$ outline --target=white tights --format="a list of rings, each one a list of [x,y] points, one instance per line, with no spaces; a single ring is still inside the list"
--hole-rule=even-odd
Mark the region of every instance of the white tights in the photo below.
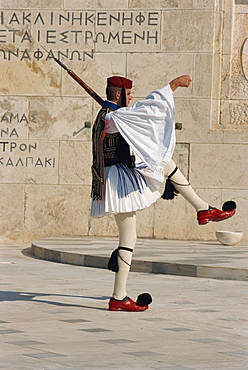
[[[193,189],[187,180],[179,169],[177,169],[177,170],[173,176],[171,177],[171,181],[177,191],[195,208],[197,212],[200,211],[209,209],[209,205],[198,196]],[[164,172],[166,177],[168,177],[173,171],[176,167],[175,161],[171,160],[165,168]]]
[[[124,213],[116,214],[115,217],[116,222],[119,232],[119,246],[129,248],[133,250],[135,246],[137,237],[136,232],[136,212],[131,212],[129,213]],[[126,286],[127,278],[129,273],[132,257],[132,252],[120,249],[119,252],[118,261],[119,271],[115,275],[113,298],[120,300],[126,297],[127,293],[126,290]]]
[[[131,212],[129,213],[124,213],[116,214],[115,217],[116,222],[119,232],[119,246],[129,248],[133,250],[135,246],[137,238],[136,229],[136,212]],[[132,259],[132,252],[120,249],[119,252],[118,261],[119,271],[115,275],[113,298],[120,300],[126,297],[127,294],[126,289],[126,285],[131,263]],[[179,169],[178,169],[171,178],[173,185],[186,200],[198,211],[208,209],[209,205],[198,196],[195,192]],[[176,165],[172,159],[165,168],[165,176],[168,177],[176,167]]]

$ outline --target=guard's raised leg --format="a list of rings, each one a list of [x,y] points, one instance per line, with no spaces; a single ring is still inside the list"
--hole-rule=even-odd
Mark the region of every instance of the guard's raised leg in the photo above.
[[[185,177],[175,164],[172,159],[165,168],[165,176],[167,177],[166,186],[165,190],[162,196],[163,199],[172,199],[179,193],[194,207],[197,213],[197,220],[199,225],[207,224],[210,220],[211,221],[215,222],[220,221],[227,219],[231,217],[235,214],[236,210],[236,206],[235,202],[225,202],[223,206],[222,210],[212,207],[206,202],[197,195],[194,190]]]

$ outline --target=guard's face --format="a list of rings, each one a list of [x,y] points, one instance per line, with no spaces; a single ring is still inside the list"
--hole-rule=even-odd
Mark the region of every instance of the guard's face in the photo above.
[[[132,98],[131,93],[131,89],[125,89],[126,95],[126,105],[129,106],[130,101],[131,103]]]

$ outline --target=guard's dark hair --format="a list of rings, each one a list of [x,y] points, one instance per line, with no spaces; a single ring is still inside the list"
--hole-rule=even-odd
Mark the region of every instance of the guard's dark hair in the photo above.
[[[107,100],[114,101],[115,99],[115,94],[117,91],[121,91],[121,88],[117,87],[107,87],[106,90],[106,94]]]

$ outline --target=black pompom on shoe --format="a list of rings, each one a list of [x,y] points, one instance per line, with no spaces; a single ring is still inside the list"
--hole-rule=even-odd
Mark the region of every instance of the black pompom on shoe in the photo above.
[[[150,294],[148,293],[144,293],[140,294],[137,298],[137,300],[136,303],[140,306],[146,306],[150,304],[151,302],[152,304],[152,298]]]
[[[226,201],[222,206],[222,210],[225,211],[231,211],[237,208],[237,206],[235,202],[233,201]]]

